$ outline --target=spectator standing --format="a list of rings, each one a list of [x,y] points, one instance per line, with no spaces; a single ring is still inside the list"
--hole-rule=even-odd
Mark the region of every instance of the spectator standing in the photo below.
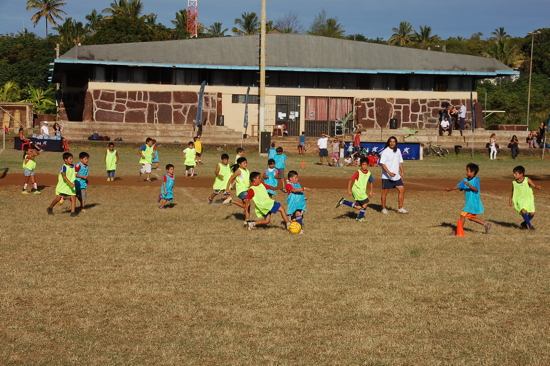
[[[510,141],[508,146],[511,150],[511,155],[514,160],[519,154],[520,152],[519,146],[519,142],[518,139],[516,135],[513,135],[513,136]]]
[[[466,107],[462,101],[460,104],[459,121],[460,131],[464,130],[465,126],[466,110],[467,112]]]
[[[329,136],[323,133],[317,142],[318,151],[320,159],[320,165],[323,165],[323,156],[326,160],[328,165],[330,166],[330,163],[328,155],[328,148],[327,150],[328,144],[328,140]]]
[[[353,147],[355,152],[359,152],[361,141],[361,131],[358,131],[354,138]]]

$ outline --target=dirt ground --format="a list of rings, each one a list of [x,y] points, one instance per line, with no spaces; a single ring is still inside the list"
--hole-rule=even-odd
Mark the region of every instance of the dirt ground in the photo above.
[[[406,190],[423,191],[436,191],[456,185],[459,181],[452,179],[404,179]],[[301,177],[300,182],[302,186],[323,189],[346,189],[348,178],[327,178]],[[89,185],[140,186],[149,184],[142,179],[138,182],[135,176],[124,176],[116,177],[114,182],[107,182],[105,177],[91,176],[89,180]],[[209,176],[198,176],[193,179],[187,178],[181,175],[176,178],[175,187],[211,187],[213,183],[213,178]],[[499,180],[494,179],[483,181],[482,191],[499,191],[511,189],[511,180]],[[23,182],[23,176],[20,172],[14,173],[7,172],[6,174],[0,174],[0,187],[17,186],[21,186]],[[40,189],[57,185],[57,175],[49,174],[40,174],[35,176]],[[158,184],[161,176],[155,178],[155,173],[152,174],[152,184]],[[550,180],[548,177],[532,177],[538,180]],[[374,185],[379,186],[379,182]]]

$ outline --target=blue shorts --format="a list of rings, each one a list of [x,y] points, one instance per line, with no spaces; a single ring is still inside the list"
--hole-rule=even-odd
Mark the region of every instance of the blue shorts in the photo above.
[[[403,184],[402,179],[396,180],[382,179],[382,189],[391,189],[396,188],[399,186],[403,186]]]
[[[271,210],[265,215],[264,214],[264,219],[268,217],[270,214],[275,213],[278,211],[281,206],[282,205],[278,202],[274,202],[274,204]]]
[[[248,191],[245,191],[241,192],[238,196],[238,198],[242,199],[240,200],[245,200],[248,194]]]

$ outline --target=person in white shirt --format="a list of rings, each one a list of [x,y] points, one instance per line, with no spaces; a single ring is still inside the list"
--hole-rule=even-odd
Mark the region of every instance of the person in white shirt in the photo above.
[[[466,111],[466,107],[463,102],[460,103],[459,122],[460,130],[464,130],[465,126]]]
[[[447,117],[445,117],[445,118],[440,124],[440,136],[442,136],[445,132],[449,132],[449,136],[450,134],[450,123]]]
[[[398,147],[398,143],[396,137],[392,136],[388,140],[381,154],[380,161],[380,165],[382,169],[382,194],[381,198],[382,214],[388,214],[386,207],[386,198],[389,189],[398,188],[398,213],[405,214],[409,212],[403,208],[405,190],[402,179],[404,176],[403,160],[401,151]]]
[[[328,140],[329,136],[325,134],[321,134],[321,138],[318,139],[317,143],[320,160],[320,165],[323,165],[323,158],[324,156],[329,166],[331,165],[329,160],[327,147],[328,145]]]
[[[48,123],[47,121],[44,121],[42,126],[41,129],[41,133],[42,135],[46,135],[49,136],[49,132]]]

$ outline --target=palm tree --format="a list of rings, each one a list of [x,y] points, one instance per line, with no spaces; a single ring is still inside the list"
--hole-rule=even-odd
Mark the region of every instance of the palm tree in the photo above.
[[[53,25],[57,25],[56,19],[63,20],[63,19],[60,13],[67,15],[67,13],[59,8],[66,5],[62,0],[28,0],[26,9],[27,11],[35,9],[39,10],[31,17],[31,21],[32,21],[35,27],[38,22],[44,17],[46,21],[46,38],[48,34],[48,23]]]
[[[143,9],[143,3],[139,0],[116,0],[110,4],[110,7],[103,10],[102,13],[108,15],[109,17],[117,15],[125,15],[134,18],[139,18]]]
[[[403,46],[409,43],[413,40],[413,36],[414,32],[413,28],[409,22],[404,21],[400,23],[399,28],[393,28],[392,30],[394,33],[388,41],[388,44],[394,45],[398,45]]]
[[[414,36],[414,40],[419,43],[423,46],[427,45],[431,43],[439,41],[441,39],[436,35],[431,36],[431,27],[427,26],[420,26],[420,32],[415,31]]]
[[[188,14],[187,10],[179,10],[179,11],[175,13],[175,20],[171,21],[175,28],[176,29],[184,31],[188,30],[187,29],[187,18]]]
[[[491,34],[495,36],[497,41],[500,41],[504,39],[510,38],[511,36],[506,33],[503,26],[498,29],[495,29]]]
[[[0,86],[0,101],[3,102],[15,102],[19,101],[21,92],[21,90],[19,86],[16,82],[11,81],[7,81],[1,88]]]
[[[340,38],[344,35],[345,31],[342,27],[340,23],[338,23],[338,18],[326,18],[326,13],[324,8],[314,19],[307,34],[329,37]]]
[[[86,27],[90,33],[95,34],[99,28],[99,24],[103,19],[103,15],[100,14],[94,9],[91,14],[90,14],[85,17],[88,22],[87,26]]]
[[[252,35],[257,34],[260,30],[260,24],[258,20],[258,16],[254,12],[248,13],[244,12],[240,19],[236,17],[235,22],[236,27],[233,27],[232,32],[238,35]]]
[[[150,14],[145,16],[145,22],[148,27],[153,28],[156,23],[157,18],[157,14]]]
[[[82,40],[84,39],[88,32],[81,22],[77,22],[70,17],[68,17],[62,25],[52,28],[58,32],[60,36],[62,44],[69,47],[72,47],[81,43]]]
[[[494,58],[508,66],[512,68],[517,70],[522,64],[525,60],[524,56],[520,51],[520,44],[511,39],[503,38],[505,39],[498,40],[493,43],[489,45],[488,49],[484,52],[483,51],[483,56],[490,57]]]
[[[222,30],[222,23],[220,22],[216,22],[208,28],[208,32],[211,36],[216,37],[223,37],[225,36],[225,32],[228,31],[228,28],[226,28]]]

